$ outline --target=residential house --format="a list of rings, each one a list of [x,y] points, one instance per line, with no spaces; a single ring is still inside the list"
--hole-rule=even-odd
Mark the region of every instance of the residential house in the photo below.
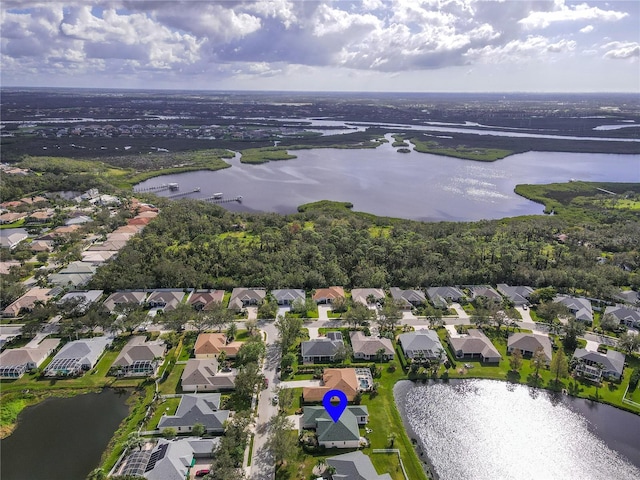
[[[118,476],[142,477],[148,480],[184,480],[191,477],[193,465],[200,459],[208,459],[212,458],[214,450],[220,442],[220,438],[206,438],[189,437],[170,440],[160,438],[154,448],[135,451],[124,460],[122,468],[117,472]]]
[[[501,303],[503,299],[501,295],[494,289],[489,286],[480,285],[476,286],[470,286],[469,290],[473,299],[481,297]]]
[[[99,300],[103,294],[103,290],[91,290],[87,291],[74,291],[66,293],[57,303],[60,306],[64,305],[67,303],[71,303],[79,313],[84,313],[89,306]]]
[[[10,224],[18,221],[27,217],[27,213],[7,212],[8,213],[1,214],[0,217],[0,224]]]
[[[45,288],[33,287],[22,296],[6,307],[3,311],[3,316],[8,317],[16,317],[22,313],[31,311],[33,309],[37,302],[45,303],[51,299],[51,289]]]
[[[318,407],[312,406],[303,408],[303,415],[301,421],[301,429],[315,430],[319,445],[328,448],[358,448],[360,445],[360,433],[359,428],[367,423],[368,419],[368,410],[366,406],[360,405],[356,406],[348,406],[337,421],[335,423],[324,407]]]
[[[277,290],[272,290],[271,294],[279,305],[284,306],[292,305],[296,300],[305,301],[305,294],[304,290],[300,289],[279,289]]]
[[[185,295],[185,292],[181,290],[156,290],[151,293],[147,299],[147,305],[151,308],[161,309],[166,312],[173,310],[180,304]]]
[[[636,328],[640,328],[640,310],[635,309],[620,305],[613,306],[607,306],[604,312],[604,315],[610,314],[618,320],[620,324],[623,324],[628,327]]]
[[[353,401],[360,389],[360,386],[356,370],[355,368],[342,368],[338,369],[326,368],[323,373],[323,385],[316,387],[303,387],[303,398],[305,402],[320,402],[328,391],[336,389],[341,390],[346,396],[349,401]]]
[[[528,357],[532,357],[536,351],[540,349],[543,351],[547,364],[550,363],[552,356],[552,344],[550,339],[547,335],[532,333],[514,333],[508,337],[507,348],[508,353],[512,353],[516,349],[520,350],[523,356]]]
[[[409,310],[422,304],[426,303],[426,299],[425,295],[422,291],[410,289],[406,290],[396,287],[390,287],[390,293],[395,302],[403,308]]]
[[[28,234],[25,232],[13,232],[8,234],[0,229],[0,247],[5,248],[13,249],[20,243],[28,238]]]
[[[392,343],[390,339],[373,336],[365,336],[362,331],[352,331],[350,334],[351,343],[355,360],[356,359],[371,360],[379,360],[378,352],[383,350],[382,358],[385,360],[390,360],[394,358],[394,351]]]
[[[78,216],[73,216],[65,221],[65,225],[67,226],[74,225],[82,225],[93,221],[92,218],[86,215],[76,215]]]
[[[117,376],[151,376],[155,374],[163,359],[166,352],[166,345],[161,341],[147,342],[146,336],[133,336],[127,343],[113,362],[112,367]]]
[[[422,359],[432,361],[437,360],[446,359],[446,353],[435,330],[420,329],[415,331],[401,334],[397,337],[406,357],[410,359]]]
[[[135,304],[142,305],[146,299],[147,293],[143,291],[120,291],[112,294],[105,300],[103,305],[113,314],[119,304],[120,305]]]
[[[456,357],[460,359],[470,359],[479,358],[482,362],[489,363],[498,363],[502,357],[496,348],[485,334],[481,330],[475,329],[468,329],[467,334],[457,335],[448,334],[448,340]]]
[[[118,254],[118,251],[113,251],[109,250],[105,251],[99,251],[88,249],[81,253],[82,258],[82,262],[90,264],[96,267],[103,264]]]
[[[74,261],[57,273],[49,276],[49,283],[63,287],[70,286],[74,288],[81,287],[90,281],[97,269],[97,267],[81,261]]]
[[[262,303],[266,296],[266,290],[262,288],[250,288],[238,287],[233,289],[230,299],[228,308],[236,310],[241,310],[249,306],[256,306]]]
[[[385,294],[383,289],[371,288],[356,288],[351,290],[352,300],[354,304],[359,303],[366,306],[375,306],[376,303],[385,298]]]
[[[359,450],[327,458],[326,463],[335,470],[331,475],[331,480],[393,480],[389,473],[378,474],[369,457]]]
[[[343,287],[337,286],[333,286],[326,288],[322,288],[315,290],[312,297],[315,302],[319,304],[329,304],[333,303],[340,298],[345,299],[345,293]]]
[[[575,317],[578,320],[592,325],[593,319],[593,312],[591,304],[588,299],[580,297],[575,297],[564,295],[558,295],[554,298],[554,302],[564,304]]]
[[[16,268],[20,267],[20,262],[14,260],[10,260],[8,261],[0,261],[0,275],[6,275],[10,273],[12,267],[16,267]]]
[[[510,286],[506,284],[497,284],[497,290],[514,304],[514,306],[519,307],[528,304],[530,295],[533,293],[534,289],[528,286]]]
[[[55,356],[45,370],[45,376],[72,376],[79,375],[91,369],[95,366],[103,352],[112,342],[112,338],[103,336],[73,341],[65,344]]]
[[[464,293],[458,288],[450,286],[443,286],[439,287],[432,287],[427,289],[427,295],[436,308],[448,308],[449,302],[458,302],[465,298]]]
[[[627,303],[636,305],[640,304],[640,293],[633,290],[625,290],[617,293],[615,297]]]
[[[26,372],[39,367],[59,345],[61,339],[44,339],[36,347],[26,347],[4,350],[0,355],[0,378],[13,379],[19,378]]]
[[[208,359],[189,359],[187,362],[181,378],[181,386],[183,391],[190,392],[216,391],[223,390],[230,390],[234,388],[235,378],[235,371],[223,372],[218,372],[218,362],[216,358],[210,358]]]
[[[182,396],[175,415],[169,415],[163,414],[159,421],[157,429],[163,431],[167,428],[174,428],[177,433],[192,432],[194,424],[201,424],[205,427],[205,432],[211,434],[222,434],[225,428],[224,424],[229,417],[230,410],[220,410],[221,393],[212,393],[210,394],[186,394]]]
[[[300,346],[304,364],[319,363],[328,363],[336,360],[336,355],[345,352],[345,348],[341,332],[327,332],[326,337],[318,338],[303,342]]]
[[[575,350],[573,357],[576,363],[575,372],[584,377],[596,381],[600,381],[602,377],[610,378],[616,380],[620,380],[623,374],[625,359],[624,353],[609,349],[606,354],[581,348]]]
[[[225,291],[221,290],[207,290],[205,291],[194,291],[190,296],[187,302],[197,311],[207,311],[213,308],[216,303],[222,303]]]
[[[197,336],[194,348],[195,358],[198,359],[218,358],[221,353],[224,352],[227,358],[235,358],[243,342],[234,341],[234,342],[227,343],[226,335],[222,333],[202,333]]]
[[[38,240],[34,240],[29,246],[32,251],[36,253],[43,252],[49,252],[53,251],[54,246],[54,242],[52,241]]]

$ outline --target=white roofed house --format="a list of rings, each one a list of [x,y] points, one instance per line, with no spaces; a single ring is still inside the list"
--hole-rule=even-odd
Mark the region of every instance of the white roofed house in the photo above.
[[[73,341],[68,343],[62,347],[45,370],[45,375],[54,377],[79,375],[95,366],[103,352],[112,343],[112,338],[103,336]]]
[[[189,359],[182,374],[181,381],[182,390],[188,392],[197,392],[227,390],[234,389],[236,372],[233,369],[228,372],[219,371],[219,365],[216,358],[208,358],[206,359]]]
[[[374,304],[385,298],[385,294],[383,289],[373,288],[355,288],[351,290],[352,299],[353,303],[359,303],[370,307],[376,305]]]
[[[155,374],[166,352],[166,347],[163,341],[147,342],[146,336],[133,336],[123,348],[112,364],[112,370],[119,376],[150,376]]]

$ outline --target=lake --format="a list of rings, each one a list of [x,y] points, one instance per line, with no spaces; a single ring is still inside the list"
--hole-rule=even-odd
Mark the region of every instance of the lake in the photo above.
[[[80,395],[68,398],[49,398],[38,404],[27,408],[20,414],[16,430],[8,437],[2,440],[0,475],[1,480],[31,480],[35,479],[58,480],[85,480],[88,473],[99,466],[101,456],[122,420],[128,415],[129,409],[126,403],[129,395],[108,389],[98,394],[93,393]]]
[[[640,417],[607,405],[565,396],[555,396],[550,392],[498,381],[470,379],[439,383],[417,384],[407,381],[399,382],[394,389],[394,396],[410,436],[417,439],[439,480],[511,480],[579,479],[590,480],[637,480],[640,476]]]
[[[443,220],[468,221],[543,213],[542,206],[516,195],[513,191],[516,184],[564,182],[574,179],[589,181],[640,182],[640,155],[593,154],[546,152],[529,152],[515,155],[493,162],[480,162],[414,152],[402,155],[388,143],[374,149],[319,149],[292,151],[299,158],[256,165],[240,164],[238,156],[230,161],[233,167],[218,171],[201,171],[155,177],[139,184],[135,188],[145,188],[177,181],[183,193],[198,187],[202,190],[189,198],[205,198],[222,191],[227,199],[242,195],[242,206],[235,203],[223,204],[229,210],[293,213],[299,205],[320,200],[347,201],[353,203],[354,209],[379,215],[429,221]]]

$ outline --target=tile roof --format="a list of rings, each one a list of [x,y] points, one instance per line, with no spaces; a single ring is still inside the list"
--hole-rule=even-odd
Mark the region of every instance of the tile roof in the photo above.
[[[359,384],[355,368],[344,368],[338,369],[326,368],[323,373],[323,385],[319,387],[303,387],[303,395],[304,401],[311,402],[322,401],[325,393],[330,390],[338,389],[344,392],[349,401],[353,401],[358,392]]]

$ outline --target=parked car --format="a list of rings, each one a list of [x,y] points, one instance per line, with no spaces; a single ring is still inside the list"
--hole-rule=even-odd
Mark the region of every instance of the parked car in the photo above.
[[[209,474],[210,473],[210,469],[203,469],[196,471],[195,476],[196,477],[204,477],[204,476]]]

